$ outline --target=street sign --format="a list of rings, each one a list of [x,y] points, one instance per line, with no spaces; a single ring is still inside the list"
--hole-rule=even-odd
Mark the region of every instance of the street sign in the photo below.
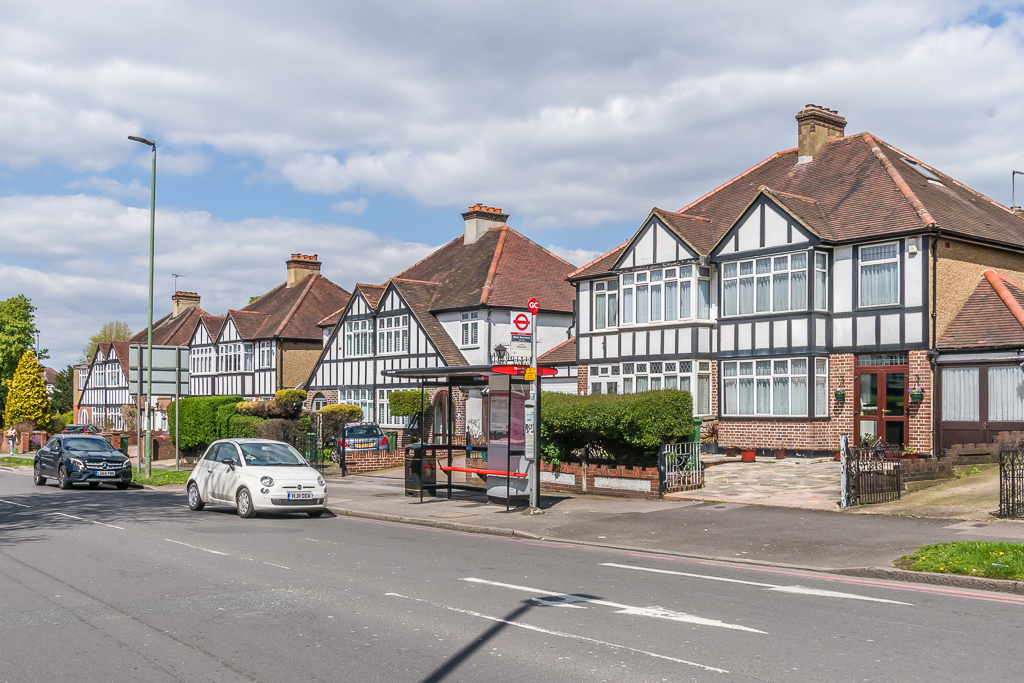
[[[537,315],[540,309],[539,301],[535,298],[531,298],[528,302],[527,307],[532,315]]]
[[[530,320],[524,313],[518,313],[513,319],[513,324],[520,332],[524,332],[530,334],[526,331],[530,329]]]
[[[528,381],[532,381],[536,379],[536,369],[531,367],[526,369],[524,378]]]
[[[519,359],[532,359],[533,353],[532,335],[528,333],[518,334],[512,333],[511,338],[509,353],[512,358]]]
[[[491,371],[502,374],[513,375],[526,375],[534,369],[525,365],[495,365],[491,367]],[[536,372],[541,376],[553,376],[557,374],[557,369],[549,367],[537,367]]]

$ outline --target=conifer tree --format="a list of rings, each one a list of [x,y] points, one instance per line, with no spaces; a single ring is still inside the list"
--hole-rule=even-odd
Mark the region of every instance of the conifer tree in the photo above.
[[[26,350],[21,357],[13,378],[9,385],[5,413],[5,424],[9,425],[27,421],[35,423],[38,428],[45,429],[50,425],[51,408],[42,374],[42,369],[32,350]]]

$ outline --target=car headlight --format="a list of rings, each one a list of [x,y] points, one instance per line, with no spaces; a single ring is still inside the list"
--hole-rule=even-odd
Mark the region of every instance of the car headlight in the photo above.
[[[74,467],[78,469],[85,469],[85,463],[81,460],[77,458],[70,458],[70,464]]]
[[[131,468],[132,464],[130,460],[127,460],[122,463],[121,467],[124,468]]]
[[[263,476],[260,480],[261,484],[265,487],[272,487],[274,484],[274,480],[269,476]]]
[[[320,487],[325,487],[325,481],[322,476],[319,476],[317,481]]]

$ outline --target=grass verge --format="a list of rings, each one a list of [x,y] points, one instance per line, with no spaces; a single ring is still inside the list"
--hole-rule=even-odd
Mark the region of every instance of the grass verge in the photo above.
[[[0,465],[11,467],[20,466],[32,466],[33,462],[33,458],[8,457],[0,457]]]
[[[133,468],[133,483],[152,486],[158,486],[172,484],[182,484],[186,482],[190,474],[190,471],[181,471],[165,470],[152,468],[152,477],[146,478],[143,472]]]
[[[940,543],[923,546],[914,553],[899,558],[894,564],[897,568],[909,570],[985,577],[1003,579],[1024,580],[1024,544],[1001,542],[966,541],[951,543]]]

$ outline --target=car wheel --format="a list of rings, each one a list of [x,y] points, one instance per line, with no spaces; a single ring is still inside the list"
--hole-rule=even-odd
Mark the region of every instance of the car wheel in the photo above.
[[[255,517],[256,513],[255,509],[252,504],[251,495],[247,488],[243,487],[236,493],[236,509],[237,513],[240,517],[247,518]]]
[[[188,488],[188,506],[191,511],[200,511],[204,509],[205,503],[201,498],[197,485],[193,481]]]
[[[72,486],[72,482],[68,478],[67,474],[66,469],[63,465],[60,465],[58,473],[58,487],[62,490],[69,490]]]
[[[38,462],[36,462],[33,467],[34,473],[34,483],[38,486],[42,486],[46,484],[47,478],[41,474],[40,466]]]
[[[99,482],[95,481],[92,481],[88,482],[89,487],[94,489],[98,487],[99,486]]]
[[[308,516],[313,518],[317,518],[321,517],[324,513],[326,511],[322,510],[317,510],[313,511],[308,511],[307,514]]]
[[[118,490],[126,490],[129,486],[128,482],[118,482],[117,481],[116,486]]]

